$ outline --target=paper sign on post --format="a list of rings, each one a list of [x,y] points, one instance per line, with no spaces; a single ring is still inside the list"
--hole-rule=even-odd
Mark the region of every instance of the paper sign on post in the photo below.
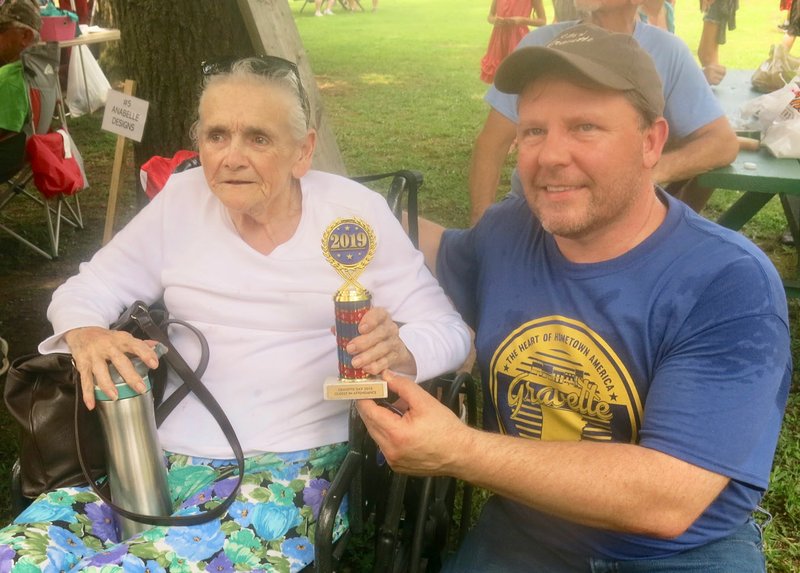
[[[140,142],[142,138],[150,102],[113,90],[109,89],[101,128],[106,131]]]

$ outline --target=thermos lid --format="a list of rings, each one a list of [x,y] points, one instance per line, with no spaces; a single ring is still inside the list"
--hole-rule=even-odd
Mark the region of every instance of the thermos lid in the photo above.
[[[113,364],[109,364],[109,373],[118,393],[118,399],[132,398],[140,394],[126,383]],[[142,379],[146,388],[146,392],[150,391],[152,386],[149,377],[149,369],[139,357],[132,357],[130,360],[137,373]],[[112,399],[103,392],[99,387],[95,386],[95,399],[103,401],[111,401]],[[163,344],[159,343],[153,348],[159,358],[166,352],[167,348]]]

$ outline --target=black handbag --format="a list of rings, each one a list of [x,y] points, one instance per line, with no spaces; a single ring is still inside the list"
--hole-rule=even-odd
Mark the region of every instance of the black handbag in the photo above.
[[[204,337],[196,328],[182,321],[166,318],[166,312],[151,312],[143,302],[137,301],[110,327],[130,332],[140,338],[156,340],[170,349],[160,362],[167,363],[185,382],[162,403],[167,371],[155,372],[151,380],[154,398],[159,405],[156,410],[156,424],[160,424],[181,400],[191,391],[206,406],[225,434],[237,460],[238,481],[229,496],[211,510],[188,516],[149,516],[126,510],[113,503],[106,490],[97,480],[106,473],[102,433],[97,416],[86,408],[81,397],[78,375],[69,354],[30,355],[15,360],[6,377],[5,400],[9,411],[21,426],[20,464],[23,496],[32,497],[59,487],[90,485],[98,496],[116,512],[130,519],[153,525],[195,525],[221,516],[235,500],[244,475],[244,456],[239,442],[230,422],[213,396],[199,379],[208,363],[208,347]],[[192,330],[201,342],[202,357],[197,369],[193,371],[170,343],[165,330],[169,324],[178,324]]]
[[[40,494],[62,487],[87,485],[88,481],[79,463],[76,441],[76,427],[81,431],[87,472],[95,480],[106,474],[106,465],[102,433],[97,416],[87,410],[80,399],[79,380],[70,354],[57,353],[48,355],[31,354],[20,357],[13,361],[6,377],[4,397],[8,411],[20,426],[20,443],[19,458],[22,496],[36,499]],[[148,337],[130,317],[132,306],[109,328],[131,332],[134,336],[144,339]],[[150,375],[153,395],[159,404],[164,392],[166,377],[166,364],[162,363]],[[165,313],[154,309],[153,319],[160,324],[164,322]],[[80,412],[75,422],[74,406],[80,403]]]
[[[73,412],[77,389],[79,385],[70,354],[53,354],[43,355],[33,354],[20,357],[13,361],[6,378],[4,396],[7,409],[20,426],[20,444],[19,457],[22,494],[28,498],[35,498],[42,493],[63,487],[87,484],[78,460]],[[82,415],[77,422],[82,426],[80,432],[86,441],[85,448],[87,470],[95,479],[105,474],[105,459],[101,428],[96,416]]]

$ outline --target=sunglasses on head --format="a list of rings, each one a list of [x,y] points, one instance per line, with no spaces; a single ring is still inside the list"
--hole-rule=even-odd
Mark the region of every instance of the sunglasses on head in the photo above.
[[[230,72],[234,64],[242,60],[247,59],[251,60],[251,68],[253,72],[260,75],[269,76],[275,72],[284,71],[290,72],[296,81],[303,108],[307,116],[310,114],[308,98],[301,81],[298,68],[295,63],[280,57],[267,55],[258,55],[260,56],[240,57],[225,57],[213,60],[206,60],[201,62],[201,71],[204,77],[212,76],[218,74]]]
[[[234,64],[239,61],[246,59],[251,59],[253,71],[260,74],[267,75],[277,71],[287,70],[291,72],[299,79],[299,72],[296,64],[288,60],[276,56],[260,55],[261,56],[239,57],[225,57],[201,62],[201,71],[204,76],[209,76],[217,74],[230,72]]]

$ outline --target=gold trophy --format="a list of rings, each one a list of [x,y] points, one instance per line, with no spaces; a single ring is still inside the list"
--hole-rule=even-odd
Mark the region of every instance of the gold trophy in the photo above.
[[[334,295],[335,318],[339,368],[339,378],[329,377],[324,381],[324,399],[330,400],[375,399],[386,398],[388,394],[386,382],[365,372],[361,369],[352,367],[352,357],[345,349],[348,343],[358,335],[358,325],[362,317],[371,307],[371,294],[356,281],[373,257],[376,247],[375,235],[367,223],[358,218],[336,219],[325,231],[322,241],[322,250],[327,260],[345,281],[341,288]]]

